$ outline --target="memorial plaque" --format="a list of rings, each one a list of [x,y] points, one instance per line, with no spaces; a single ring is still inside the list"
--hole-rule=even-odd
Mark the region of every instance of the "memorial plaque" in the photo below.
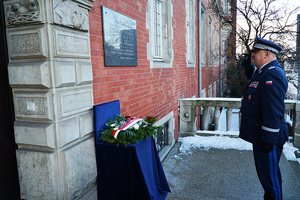
[[[136,21],[128,17],[114,11],[103,6],[102,7],[103,26],[104,42],[104,48],[105,66],[137,66],[137,47],[136,26]]]

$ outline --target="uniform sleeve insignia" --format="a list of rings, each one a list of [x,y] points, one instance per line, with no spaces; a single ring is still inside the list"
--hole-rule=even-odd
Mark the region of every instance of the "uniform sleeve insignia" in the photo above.
[[[255,82],[251,82],[249,86],[250,87],[257,88],[257,87],[259,83],[258,81],[253,81]]]
[[[272,81],[266,81],[266,85],[272,85]]]
[[[267,69],[269,70],[274,69],[276,67],[272,66]]]

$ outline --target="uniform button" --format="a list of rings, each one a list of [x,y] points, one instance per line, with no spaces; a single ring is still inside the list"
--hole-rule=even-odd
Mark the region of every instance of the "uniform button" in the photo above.
[[[275,139],[276,140],[277,140],[276,136]]]

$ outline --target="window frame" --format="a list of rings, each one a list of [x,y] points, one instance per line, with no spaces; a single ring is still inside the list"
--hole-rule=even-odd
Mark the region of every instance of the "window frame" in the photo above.
[[[206,51],[207,53],[206,48],[207,50],[206,45],[206,40],[207,42],[206,35],[207,35],[206,32],[206,10],[203,4],[202,3],[201,10],[201,49],[202,47],[201,52],[201,62],[202,66],[206,66]]]
[[[148,0],[147,23],[147,27],[149,30],[149,43],[147,43],[147,59],[150,60],[150,68],[172,68],[173,57],[172,40],[173,36],[172,17],[172,3],[171,5],[172,0]],[[154,11],[155,7],[154,7],[156,3],[159,3],[161,7],[161,13],[160,18],[161,26],[160,24],[161,35],[160,39],[161,43],[161,54],[155,54],[156,45],[155,40],[155,21],[157,22],[159,21],[154,19]]]
[[[194,0],[186,0],[186,39],[187,53],[186,51],[187,65],[189,67],[195,67],[195,63],[196,57],[195,53],[196,53],[195,49],[196,39],[195,26],[196,28],[196,20],[195,15],[196,17],[196,11],[195,7],[196,5]]]
[[[212,20],[210,16],[209,15],[208,26],[209,30],[208,31],[208,38],[209,36],[208,43],[208,66],[211,67],[212,65],[212,52],[213,54],[212,47],[212,36],[213,38],[212,33],[213,35],[212,28]]]
[[[162,16],[161,18],[162,12],[162,1],[160,0],[154,0],[153,13],[153,34],[154,38],[153,49],[153,60],[158,61],[162,61],[163,59],[162,54],[163,56],[162,47],[162,28]]]

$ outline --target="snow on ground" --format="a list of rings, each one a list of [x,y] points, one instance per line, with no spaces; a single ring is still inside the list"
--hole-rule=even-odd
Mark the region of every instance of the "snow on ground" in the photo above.
[[[178,142],[181,142],[180,150],[180,154],[191,154],[191,149],[196,148],[207,150],[211,148],[224,149],[250,150],[252,150],[252,144],[243,140],[239,138],[233,138],[225,135],[226,125],[226,109],[221,112],[220,123],[218,131],[224,133],[219,136],[201,136],[197,135],[188,137],[180,137]],[[294,152],[299,149],[295,148],[291,142],[287,142],[284,146],[283,152],[285,156],[288,160],[294,161],[298,161],[300,164],[300,158],[297,159]],[[234,135],[238,135],[238,109],[233,109],[232,123],[230,132],[226,132],[226,134]],[[180,160],[180,156],[177,155],[176,157]]]
[[[180,151],[181,153],[185,153],[189,152],[191,148],[201,148],[206,149],[206,150],[211,148],[224,149],[229,149],[248,150],[252,150],[252,145],[248,142],[241,140],[243,139],[237,138],[231,138],[227,136],[200,136],[196,135],[196,136],[187,137],[179,138],[179,141],[182,143],[180,147]]]
[[[298,161],[300,164],[300,160],[299,158],[297,159],[294,152],[298,150],[298,149],[293,146],[293,143],[289,142],[287,142],[284,146],[283,152],[284,154],[288,161],[289,160],[294,161]]]

